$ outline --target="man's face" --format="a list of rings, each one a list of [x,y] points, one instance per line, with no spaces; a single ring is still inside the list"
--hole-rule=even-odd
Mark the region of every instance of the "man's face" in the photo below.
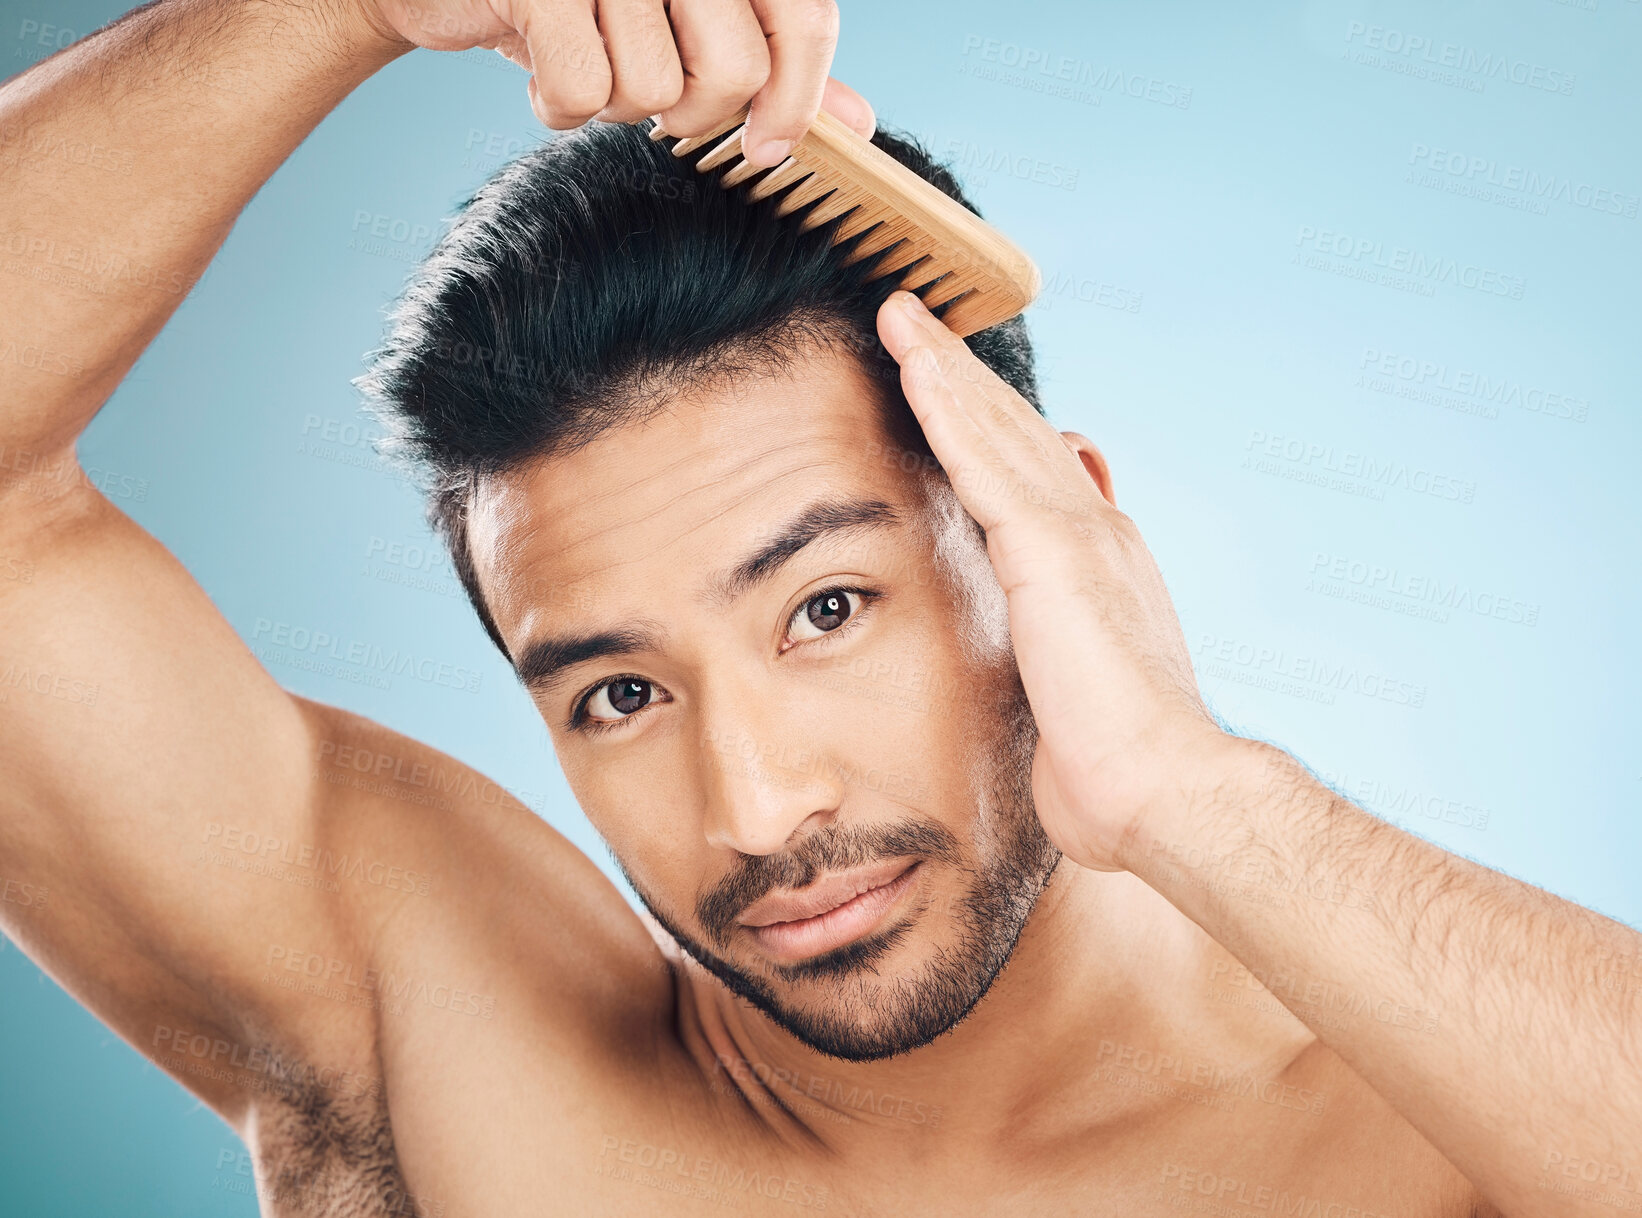
[[[945,481],[889,440],[873,387],[850,357],[818,350],[781,375],[699,392],[646,420],[610,429],[587,446],[486,483],[470,516],[469,539],[485,599],[546,723],[573,791],[651,913],[705,966],[812,1048],[856,1061],[885,1057],[923,1045],[964,1017],[1001,969],[1057,858],[1030,804],[1030,762],[1035,733],[1009,647],[1005,606],[981,543]]]

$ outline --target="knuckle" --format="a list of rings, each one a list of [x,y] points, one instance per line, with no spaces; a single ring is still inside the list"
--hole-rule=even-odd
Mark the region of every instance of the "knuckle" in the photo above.
[[[556,82],[541,89],[544,106],[552,113],[567,121],[569,126],[578,126],[602,110],[610,102],[610,89],[607,83],[603,88],[585,83]]]
[[[536,107],[536,112],[543,125],[553,130],[562,131],[573,130],[585,124],[598,111],[574,111],[558,107],[545,100]]]
[[[545,127],[551,130],[560,131],[571,129],[575,124],[565,120],[549,109],[540,100],[532,102],[532,109],[538,121]]]
[[[794,0],[792,7],[792,16],[795,31],[799,36],[819,42],[835,42],[840,32],[840,13],[836,0]]]
[[[551,130],[560,131],[569,131],[581,126],[583,121],[550,109],[545,104],[539,103],[534,107],[536,116],[543,126]]]
[[[676,71],[670,74],[662,73],[648,75],[620,89],[620,100],[641,114],[655,114],[668,110],[680,101],[684,88],[682,72]]]
[[[622,96],[651,107],[652,112],[674,104],[683,90],[685,74],[668,27],[664,24],[643,31],[624,46],[614,59],[613,68],[617,82],[617,90]]]
[[[634,117],[630,121],[636,121],[641,118],[662,113],[668,110],[677,100],[676,96],[663,93],[641,94],[633,98],[628,108]]]
[[[760,43],[756,48],[752,48],[728,58],[712,70],[710,78],[715,88],[735,97],[738,103],[749,98],[763,88],[770,76],[771,64],[767,49]]]

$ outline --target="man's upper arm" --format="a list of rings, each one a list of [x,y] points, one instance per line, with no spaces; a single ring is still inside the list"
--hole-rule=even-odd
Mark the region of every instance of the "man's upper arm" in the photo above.
[[[71,458],[0,487],[0,886],[0,925],[71,993],[146,1054],[162,1054],[205,1037],[239,1046],[258,1029],[282,1026],[305,1010],[295,996],[261,980],[272,947],[294,941],[345,956],[342,892],[281,878],[267,843],[324,849],[329,831],[314,777],[314,717],[268,675],[177,559],[77,475]],[[244,1111],[246,1092],[193,1070],[183,1081],[232,1121]]]

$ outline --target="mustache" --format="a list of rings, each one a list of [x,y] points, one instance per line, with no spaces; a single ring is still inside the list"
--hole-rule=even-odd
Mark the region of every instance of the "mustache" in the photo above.
[[[963,852],[956,836],[938,821],[906,820],[890,824],[846,827],[832,825],[804,838],[794,849],[762,856],[741,855],[732,871],[697,900],[697,920],[720,948],[727,948],[738,915],[756,901],[778,888],[803,889],[823,874],[908,856],[961,864]]]

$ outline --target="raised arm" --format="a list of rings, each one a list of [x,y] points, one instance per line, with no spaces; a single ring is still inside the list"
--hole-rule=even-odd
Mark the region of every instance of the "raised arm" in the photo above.
[[[0,901],[0,924],[38,963],[142,1051],[164,1058],[180,1037],[241,1044],[288,1022],[283,992],[256,983],[259,944],[314,938],[335,947],[343,926],[337,898],[317,889],[292,897],[279,883],[251,882],[221,850],[223,832],[325,846],[324,787],[311,779],[321,733],[310,715],[266,674],[179,562],[90,484],[73,455],[77,437],[201,274],[247,200],[327,111],[399,50],[344,7],[174,0],[135,11],[0,88],[0,207],[11,255],[0,281],[0,345],[16,356],[0,361],[0,640],[0,879],[30,901]],[[241,1119],[251,1093],[198,1073],[188,1084],[231,1120]]]
[[[349,0],[286,3],[167,0],[140,8],[8,82],[0,92],[0,212],[7,231],[8,275],[0,276],[0,311],[6,344],[29,356],[0,361],[0,443],[6,450],[0,494],[23,499],[22,512],[71,491],[74,478],[30,479],[29,471],[68,458],[79,434],[202,274],[246,202],[320,120],[363,80],[409,46],[373,32],[365,7]]]
[[[0,290],[0,926],[84,1004],[146,1053],[207,1067],[242,1066],[278,1036],[280,1052],[307,1053],[304,1027],[323,1039],[350,1017],[265,980],[272,950],[288,943],[333,960],[371,960],[376,931],[428,877],[385,824],[416,822],[424,860],[429,820],[415,800],[357,795],[326,767],[345,753],[413,749],[342,713],[290,696],[271,679],[179,562],[88,482],[73,456],[77,437],[197,280],[248,199],[324,115],[372,72],[412,47],[498,47],[534,69],[528,95],[539,117],[556,127],[658,114],[680,134],[709,125],[753,99],[759,137],[800,135],[822,100],[834,34],[826,24],[799,20],[815,3],[773,2],[717,8],[716,25],[670,31],[664,6],[614,6],[601,18],[591,3],[412,0],[167,0],[141,8],[0,87],[0,210],[8,255]],[[251,1092],[208,1069],[178,1074],[230,1121],[243,1121]],[[393,882],[326,885],[320,859],[362,859]],[[456,765],[423,749],[403,767]],[[371,1069],[368,1043],[357,1060],[327,1066]]]

